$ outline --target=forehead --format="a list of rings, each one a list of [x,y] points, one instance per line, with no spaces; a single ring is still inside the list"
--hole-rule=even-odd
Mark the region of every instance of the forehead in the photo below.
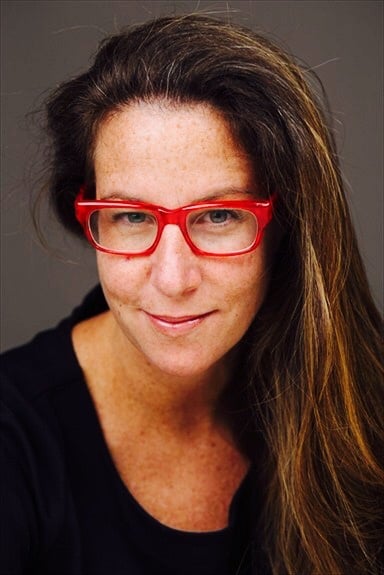
[[[132,193],[147,195],[149,190],[156,189],[159,195],[168,197],[176,190],[181,194],[189,194],[193,190],[205,194],[217,187],[225,186],[241,190],[255,188],[254,170],[251,160],[233,136],[227,123],[219,112],[207,105],[171,105],[157,102],[133,104],[110,115],[100,126],[97,134],[94,158],[94,163],[97,192],[103,196],[113,193],[128,195]],[[151,196],[148,200],[160,200]]]

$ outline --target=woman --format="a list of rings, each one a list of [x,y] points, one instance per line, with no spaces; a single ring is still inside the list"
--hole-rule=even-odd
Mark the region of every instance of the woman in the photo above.
[[[4,480],[6,497],[1,515],[4,527],[1,573],[77,574],[322,574],[379,573],[381,485],[380,438],[382,383],[380,321],[371,299],[346,204],[333,140],[325,117],[302,72],[289,57],[269,41],[253,32],[200,15],[157,19],[105,40],[88,72],[58,87],[47,103],[48,129],[53,149],[49,188],[60,222],[95,246],[101,286],[60,326],[3,357]]]

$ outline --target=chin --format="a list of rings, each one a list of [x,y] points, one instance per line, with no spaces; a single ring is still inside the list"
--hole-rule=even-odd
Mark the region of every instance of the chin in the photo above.
[[[224,358],[213,361],[212,357],[204,359],[201,353],[190,354],[186,354],[181,351],[169,350],[169,353],[165,352],[162,357],[145,354],[147,363],[151,369],[159,374],[159,377],[163,376],[173,378],[178,378],[186,380],[192,379],[205,380],[206,376],[214,377],[213,380],[215,380],[217,375],[216,373],[224,362]]]
[[[172,362],[168,361],[162,362],[160,361],[155,363],[149,362],[154,368],[163,374],[170,377],[186,379],[203,378],[207,374],[211,372],[214,368],[211,363],[207,365],[208,364],[199,365],[195,362],[184,361],[174,361]]]

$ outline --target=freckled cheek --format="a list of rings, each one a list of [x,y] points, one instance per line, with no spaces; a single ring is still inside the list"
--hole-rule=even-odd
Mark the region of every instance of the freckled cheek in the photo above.
[[[247,316],[254,316],[257,312],[264,300],[268,284],[267,279],[264,275],[256,277],[250,282],[244,281],[242,288],[237,290],[235,298],[237,302],[239,315],[245,314]]]
[[[104,289],[110,296],[125,300],[130,299],[140,292],[141,287],[145,284],[146,274],[146,268],[140,260],[132,258],[131,261],[124,257],[116,256],[100,253],[97,254],[97,264],[99,277]]]
[[[269,276],[264,252],[256,253],[250,255],[249,259],[242,262],[242,266],[241,273],[236,274],[232,271],[232,276],[235,280],[233,283],[233,289],[232,293],[238,304],[238,308],[239,314],[246,313],[253,315],[257,312],[263,302],[268,288]]]

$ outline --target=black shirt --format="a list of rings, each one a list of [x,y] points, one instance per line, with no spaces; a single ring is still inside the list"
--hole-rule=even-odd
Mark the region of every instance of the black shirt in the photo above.
[[[0,574],[71,575],[249,575],[250,503],[254,471],[250,471],[235,495],[230,510],[228,527],[220,531],[205,533],[184,532],[164,526],[148,514],[131,495],[122,481],[110,457],[95,410],[72,346],[71,331],[77,322],[102,312],[108,307],[98,286],[73,313],[56,328],[39,334],[28,344],[4,354],[1,359],[1,402],[0,423],[1,427],[0,556]]]

